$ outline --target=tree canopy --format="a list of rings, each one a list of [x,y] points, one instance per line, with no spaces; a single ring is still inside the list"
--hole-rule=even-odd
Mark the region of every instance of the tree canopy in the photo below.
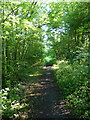
[[[8,1],[10,2],[4,1],[0,1],[1,19],[0,17],[1,29],[2,29],[1,34],[2,43],[0,42],[2,45],[2,89],[4,90],[8,87],[12,92],[14,87],[18,88],[17,87],[17,86],[20,82],[24,80],[25,74],[31,72],[32,74],[32,69],[35,67],[39,66],[43,66],[46,62],[51,62],[52,64],[56,64],[60,67],[59,68],[56,73],[56,74],[58,81],[57,83],[63,87],[69,82],[70,86],[68,86],[63,90],[67,90],[67,95],[70,95],[67,98],[67,103],[72,106],[76,108],[78,108],[77,111],[81,110],[81,112],[82,113],[78,112],[81,116],[88,117],[89,113],[88,108],[80,106],[79,102],[81,101],[77,100],[77,105],[75,102],[75,95],[80,96],[80,91],[79,93],[77,89],[76,91],[76,87],[83,89],[81,90],[86,90],[86,94],[85,91],[84,91],[86,99],[80,98],[81,99],[83,104],[84,104],[90,105],[90,103],[88,104],[88,102],[90,98],[89,93],[90,89],[89,85],[90,85],[90,33],[90,2],[58,2],[60,1],[46,3],[38,1]],[[65,61],[64,64],[59,61]],[[4,102],[4,106],[8,103]],[[68,103],[69,99],[71,103],[71,104]],[[65,83],[66,79],[69,80]],[[71,86],[75,86],[72,88],[69,87]],[[69,94],[68,90],[69,88],[70,92]],[[3,107],[3,111],[5,111],[6,112],[4,108]],[[9,94],[9,99],[11,99],[10,96]],[[1,60],[1,56],[0,54],[0,58]],[[63,77],[60,75],[64,75]],[[77,84],[74,83],[77,82]],[[0,50],[1,52],[1,47]],[[82,73],[83,75],[80,74]],[[8,106],[6,109],[7,110]],[[3,113],[4,116],[4,112]]]

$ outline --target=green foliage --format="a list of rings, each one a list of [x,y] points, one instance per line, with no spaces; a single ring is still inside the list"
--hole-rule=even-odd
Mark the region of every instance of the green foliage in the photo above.
[[[68,3],[63,2],[63,3],[58,2],[56,3],[51,3],[50,5],[50,9],[51,9],[48,14],[50,24],[47,26],[49,27],[48,31],[50,32],[48,36],[49,36],[49,40],[53,42],[52,47],[54,51],[56,58],[58,61],[56,67],[59,68],[56,72],[57,83],[62,90],[65,96],[67,105],[76,113],[80,116],[83,117],[90,118],[90,114],[89,109],[90,109],[90,105],[89,101],[90,99],[89,95],[90,83],[88,80],[90,80],[90,70],[89,72],[90,66],[90,54],[90,43],[89,45],[90,38],[89,34],[90,14],[89,15],[90,10],[89,3],[74,2]]]
[[[60,61],[59,64],[59,68],[56,72],[57,83],[60,88],[62,89],[64,94],[66,98],[66,101],[67,105],[73,109],[75,113],[79,114],[82,117],[90,117],[89,115],[89,111],[88,109],[89,105],[88,98],[88,88],[87,90],[88,79],[87,77],[88,67],[84,65],[80,65],[76,62],[72,65],[67,62],[69,61]]]
[[[34,1],[24,2],[18,2],[13,1],[9,2],[0,2],[0,10],[2,9],[0,21],[2,29],[1,35],[2,41],[2,80],[2,89],[0,93],[0,97],[2,97],[2,108],[3,108],[0,112],[5,116],[11,117],[18,112],[20,105],[20,97],[24,96],[18,86],[19,82],[24,81],[26,77],[32,74],[38,75],[39,73],[34,71],[33,68],[35,66],[39,67],[45,63],[48,62],[51,64],[55,63],[58,59],[58,63],[59,68],[56,73],[57,81],[58,84],[63,91],[66,96],[66,102],[68,106],[74,109],[76,113],[83,117],[89,117],[88,107],[90,104],[88,103],[89,99],[88,94],[89,84],[88,79],[90,79],[90,56],[90,43],[89,45],[90,39],[89,31],[90,25],[90,3],[84,2],[69,2],[71,3],[63,2],[53,2],[47,5],[43,3],[43,4]],[[88,72],[88,77],[86,76]],[[43,26],[45,29],[44,31]]]
[[[67,105],[73,109],[74,109],[75,114],[77,114],[84,118],[90,118],[90,111],[89,110],[90,104],[88,100],[88,96],[87,92],[88,90],[87,83],[88,82],[84,81],[86,82],[77,88],[76,89],[74,93],[73,91],[73,94],[67,96],[66,101]]]
[[[12,89],[6,88],[1,90],[0,93],[1,100],[2,106],[0,112],[1,110],[2,116],[9,117],[7,118],[12,117],[15,115],[13,114],[18,114],[18,111],[21,107],[22,109],[22,106],[20,102],[21,102],[21,97],[23,99],[24,94],[19,87],[15,87]]]
[[[36,63],[41,61],[42,57],[42,54],[43,46],[41,38],[42,34],[42,30],[43,29],[39,28],[38,29],[39,19],[37,17],[37,15],[39,16],[38,10],[38,6],[37,2],[28,2],[30,3],[24,2],[4,2],[6,3],[1,2],[3,12],[1,21],[2,31],[3,31],[1,35],[3,41],[2,42],[2,58],[3,60],[2,65],[2,74],[3,82],[2,87],[4,88],[9,86],[7,85],[14,87],[15,83],[16,85],[22,77],[22,73],[23,75],[25,70],[28,66],[31,66]],[[38,20],[35,20],[36,18]]]
[[[48,25],[49,29],[48,30],[50,33],[48,35],[50,42],[51,40],[53,44],[52,47],[54,51],[55,55],[58,60],[63,59],[69,60],[72,64],[77,55],[76,51],[78,51],[78,48],[84,48],[84,52],[86,50],[87,46],[89,43],[89,25],[90,24],[89,12],[90,11],[89,4],[87,3],[74,2],[72,3],[62,3],[58,2],[56,3],[51,3],[50,6],[51,9],[49,13],[48,14],[49,18],[49,22],[50,24]]]

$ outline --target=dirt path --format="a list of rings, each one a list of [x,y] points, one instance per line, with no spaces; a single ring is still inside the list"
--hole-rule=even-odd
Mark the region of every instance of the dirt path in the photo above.
[[[34,116],[32,117],[41,118],[58,118],[62,116],[62,117],[67,114],[70,113],[64,109],[64,104],[62,99],[60,102],[60,93],[57,88],[55,84],[55,80],[54,82],[51,72],[51,68],[49,67],[48,67],[44,70],[43,74],[38,81],[40,83],[37,86],[37,88],[35,92],[36,96],[37,95],[38,102],[39,103],[34,106],[35,107]]]
[[[70,112],[65,108],[65,104],[63,99],[63,95],[59,88],[57,86],[54,80],[52,73],[51,67],[46,67],[43,71],[42,75],[40,75],[36,81],[37,81],[35,85],[34,83],[31,87],[29,84],[27,85],[30,86],[29,90],[27,90],[26,94],[26,98],[28,105],[29,103],[28,108],[28,115],[27,120],[31,120],[36,119],[34,120],[41,119],[45,119],[50,120],[48,119],[61,120],[79,120],[76,116],[70,115]],[[35,90],[31,90],[33,91],[31,93],[30,90],[31,88]],[[26,112],[27,114],[27,109]]]

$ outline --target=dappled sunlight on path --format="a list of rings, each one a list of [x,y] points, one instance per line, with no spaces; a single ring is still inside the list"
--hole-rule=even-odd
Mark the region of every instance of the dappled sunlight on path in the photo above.
[[[69,112],[70,111],[66,110],[64,100],[62,98],[62,94],[57,87],[54,80],[53,81],[52,71],[51,73],[51,68],[49,65],[48,67],[44,67],[43,69],[43,73],[37,80],[38,82],[33,86],[35,89],[30,96],[33,96],[37,102],[35,103],[33,103],[33,109],[32,113],[27,114],[30,116],[28,117],[37,118],[55,118],[64,117],[64,116],[69,114]]]
[[[60,90],[57,86],[55,81],[53,77],[52,71],[52,67],[48,66],[49,67],[44,67],[42,71],[42,74],[39,75],[38,78],[36,78],[34,83],[27,81],[27,83],[25,83],[26,88],[24,92],[25,92],[26,103],[27,103],[26,111],[21,113],[19,117],[20,120],[28,120],[32,119],[32,120],[37,118],[38,119],[45,119],[45,118],[49,119],[53,118],[57,120],[57,119],[62,120],[68,120],[72,119],[71,120],[75,119],[75,115],[74,117],[70,115],[69,109],[68,111],[66,108],[66,107],[62,92]]]

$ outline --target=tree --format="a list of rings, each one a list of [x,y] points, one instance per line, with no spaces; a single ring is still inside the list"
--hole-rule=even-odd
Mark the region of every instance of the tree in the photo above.
[[[37,19],[38,11],[38,6],[37,2],[29,2],[31,3],[23,2],[16,2],[12,1],[14,2],[4,2],[6,3],[1,2],[1,6],[3,6],[3,12],[1,21],[2,29],[3,33],[1,34],[2,36],[2,49],[3,69],[2,73],[3,81],[3,88],[7,87],[9,83],[9,87],[12,86],[12,87],[17,83],[20,78],[20,73],[21,69],[27,68],[25,67],[29,65],[31,66],[42,59],[42,51],[43,47],[41,38],[42,36],[42,29],[40,28],[38,28],[37,24],[39,24],[39,20]]]

